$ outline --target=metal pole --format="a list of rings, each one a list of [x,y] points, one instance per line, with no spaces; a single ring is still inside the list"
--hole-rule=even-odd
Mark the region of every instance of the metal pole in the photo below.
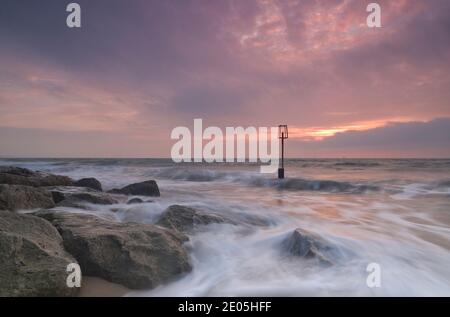
[[[279,179],[283,179],[284,177],[284,132],[282,132],[281,135],[281,168],[278,169],[278,177]]]
[[[282,152],[281,150],[282,154],[282,159],[281,166],[284,170],[284,132],[282,132]]]

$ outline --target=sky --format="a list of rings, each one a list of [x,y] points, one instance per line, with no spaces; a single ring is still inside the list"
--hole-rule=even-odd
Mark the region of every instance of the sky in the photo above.
[[[169,157],[171,147],[177,141],[169,139],[172,129],[178,126],[193,128],[194,118],[203,118],[203,126],[236,127],[289,125],[290,137],[286,144],[287,157],[450,157],[450,0],[381,0],[382,28],[368,28],[366,7],[371,1],[351,0],[80,0],[82,28],[66,27],[66,7],[70,0],[2,0],[0,7],[0,156],[19,157]]]

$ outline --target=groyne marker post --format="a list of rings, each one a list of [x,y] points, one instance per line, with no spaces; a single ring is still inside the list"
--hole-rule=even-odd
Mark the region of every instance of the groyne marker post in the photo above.
[[[287,125],[279,125],[279,129],[278,134],[279,139],[281,139],[281,166],[278,170],[278,177],[279,179],[283,179],[284,177],[284,140],[288,138],[288,129]]]

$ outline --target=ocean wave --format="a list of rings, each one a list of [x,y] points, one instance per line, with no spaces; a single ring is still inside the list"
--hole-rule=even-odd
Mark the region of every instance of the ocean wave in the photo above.
[[[381,166],[381,164],[377,162],[365,161],[344,161],[342,162],[338,162],[334,163],[334,166],[343,167],[376,167]]]
[[[450,186],[450,180],[445,180],[443,181],[442,181],[437,184],[437,188],[449,188]]]
[[[312,191],[334,192],[361,193],[369,191],[375,191],[380,190],[378,186],[362,184],[353,184],[349,182],[344,182],[329,180],[314,180],[298,178],[290,178],[288,179],[267,179],[255,180],[251,183],[256,186],[270,187],[282,190]]]
[[[232,179],[237,177],[237,173],[218,171],[211,170],[207,169],[194,169],[172,168],[167,168],[163,169],[159,169],[153,172],[148,173],[152,176],[173,180],[177,180],[197,182],[208,182],[221,180]]]
[[[360,193],[368,191],[374,191],[380,188],[374,185],[360,184],[355,184],[348,182],[329,180],[318,180],[299,178],[290,178],[282,179],[270,178],[264,175],[257,173],[238,171],[233,172],[227,171],[219,171],[204,169],[177,169],[171,168],[157,171],[152,173],[154,177],[164,178],[172,180],[179,180],[197,182],[207,182],[222,181],[239,183],[250,186],[263,187],[268,187],[283,190],[338,192],[343,192]]]

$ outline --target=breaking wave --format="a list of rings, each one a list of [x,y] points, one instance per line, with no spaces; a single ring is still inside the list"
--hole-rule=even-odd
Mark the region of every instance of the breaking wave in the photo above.
[[[167,168],[165,169],[157,170],[148,174],[151,176],[173,180],[179,180],[197,182],[208,182],[222,180],[232,180],[238,178],[240,174],[231,172],[217,171],[206,169],[195,169],[173,168]]]
[[[363,184],[355,184],[348,182],[329,180],[317,180],[301,178],[288,178],[280,180],[272,177],[268,177],[256,172],[246,172],[238,171],[234,172],[202,169],[193,169],[171,168],[160,170],[150,174],[155,177],[173,180],[179,180],[197,182],[208,182],[221,181],[234,182],[250,186],[267,187],[284,190],[338,192],[359,193],[370,191],[379,190],[379,186]]]
[[[297,178],[291,178],[287,179],[281,179],[283,180],[276,179],[256,180],[252,182],[253,185],[267,187],[271,187],[283,190],[313,191],[335,192],[336,193],[340,192],[355,193],[361,193],[369,191],[374,191],[379,190],[379,187],[374,185],[357,184],[353,184],[348,182],[342,182],[330,180],[313,180]]]
[[[446,180],[439,182],[437,185],[438,188],[444,188],[442,189],[449,188],[450,188],[450,180]]]
[[[360,168],[375,167],[381,166],[383,165],[377,162],[365,161],[345,161],[343,162],[338,162],[334,164],[334,166],[343,167],[362,167]]]

